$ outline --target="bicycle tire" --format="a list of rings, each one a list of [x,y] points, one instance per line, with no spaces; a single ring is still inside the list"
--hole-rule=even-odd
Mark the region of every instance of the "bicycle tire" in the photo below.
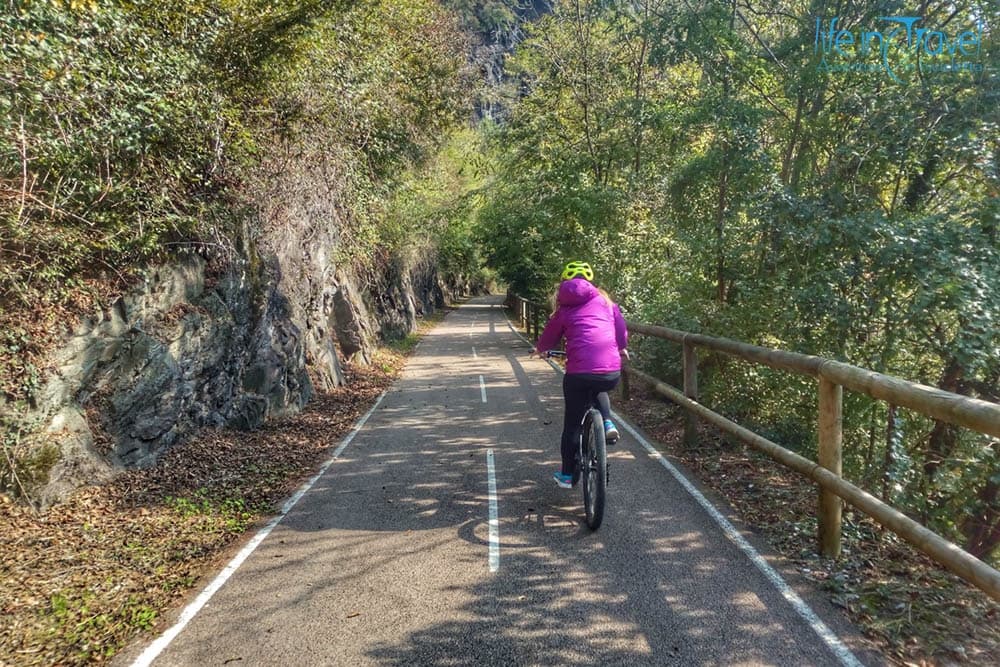
[[[590,409],[584,422],[581,474],[586,522],[589,528],[594,531],[599,528],[603,520],[606,501],[607,464],[606,443],[602,417],[596,409]]]

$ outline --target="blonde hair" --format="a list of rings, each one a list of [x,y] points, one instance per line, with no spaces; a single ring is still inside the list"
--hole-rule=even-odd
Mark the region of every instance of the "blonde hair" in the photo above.
[[[552,310],[550,317],[559,309],[558,297],[559,289],[563,281],[560,281],[555,287],[549,298],[549,304]],[[614,306],[614,302],[607,291],[600,287],[591,283],[596,288],[608,307]]]

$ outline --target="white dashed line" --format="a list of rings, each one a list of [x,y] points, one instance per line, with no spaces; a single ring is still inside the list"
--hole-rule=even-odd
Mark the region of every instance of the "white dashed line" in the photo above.
[[[489,449],[487,453],[488,490],[489,494],[489,572],[497,572],[499,568],[499,533],[498,514],[497,491],[493,450]]]
[[[481,392],[481,399],[483,403],[487,403],[486,387],[483,375],[479,375],[479,380]]]

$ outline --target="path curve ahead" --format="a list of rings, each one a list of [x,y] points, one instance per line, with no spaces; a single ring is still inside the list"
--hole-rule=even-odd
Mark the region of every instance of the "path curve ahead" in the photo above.
[[[602,529],[593,534],[583,525],[581,493],[558,488],[549,477],[557,465],[562,403],[559,375],[545,362],[526,358],[530,345],[509,326],[499,296],[474,298],[457,309],[424,338],[402,374],[349,445],[169,643],[163,638],[134,664],[177,665],[825,665],[877,664],[878,657],[850,652],[843,644],[857,645],[857,635],[821,600],[811,600],[821,620],[779,579],[769,578],[667,469],[664,461],[628,432],[612,451],[608,509]],[[131,662],[143,646],[121,656]]]

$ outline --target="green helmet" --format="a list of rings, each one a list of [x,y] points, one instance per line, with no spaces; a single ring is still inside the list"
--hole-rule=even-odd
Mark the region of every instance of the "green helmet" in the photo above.
[[[569,280],[580,275],[588,281],[593,281],[594,274],[590,265],[586,262],[570,261],[565,267],[561,275],[562,280]]]

